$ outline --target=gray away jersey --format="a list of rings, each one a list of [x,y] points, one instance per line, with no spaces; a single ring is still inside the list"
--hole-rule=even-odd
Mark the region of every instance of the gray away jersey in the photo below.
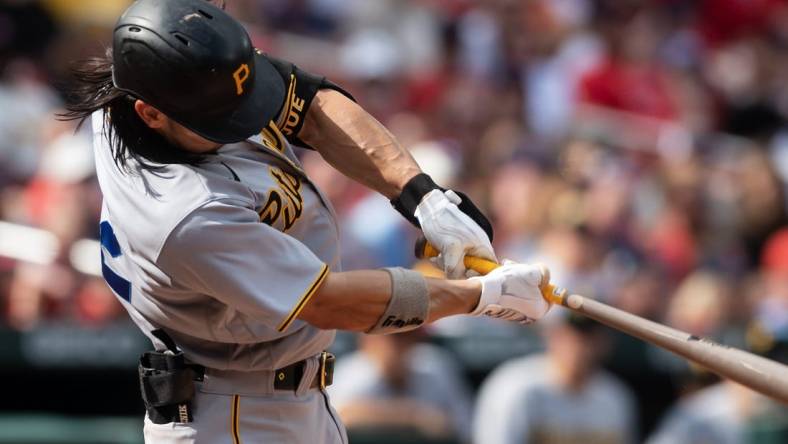
[[[93,116],[94,146],[98,179],[104,197],[101,222],[102,270],[106,280],[140,328],[147,333],[159,327],[168,333],[191,361],[214,369],[247,371],[279,368],[316,354],[328,347],[334,338],[334,331],[324,331],[295,318],[330,271],[339,271],[338,226],[331,206],[304,174],[290,146],[273,122],[260,135],[243,142],[224,146],[201,166],[167,165],[159,171],[146,171],[130,160],[131,174],[119,171],[102,130],[103,116],[98,112]]]

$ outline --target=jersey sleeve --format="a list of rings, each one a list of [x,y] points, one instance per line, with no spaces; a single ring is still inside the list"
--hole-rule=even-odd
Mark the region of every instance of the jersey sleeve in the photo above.
[[[172,231],[158,257],[158,265],[178,285],[214,298],[263,323],[283,333],[294,321],[329,273],[328,266],[298,240],[259,221],[259,215],[251,209],[230,201],[212,201],[192,212]]]
[[[286,86],[286,95],[280,111],[274,123],[291,144],[311,149],[309,145],[302,141],[298,136],[310,107],[317,92],[322,89],[332,89],[341,93],[350,99],[355,101],[352,95],[325,77],[313,74],[303,70],[292,63],[265,55],[282,77]]]

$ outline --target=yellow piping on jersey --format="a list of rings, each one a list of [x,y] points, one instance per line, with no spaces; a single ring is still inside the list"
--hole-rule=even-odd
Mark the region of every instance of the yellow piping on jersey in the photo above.
[[[325,279],[328,274],[328,266],[324,264],[317,277],[313,283],[302,297],[294,308],[277,329],[280,333],[288,328],[297,317],[312,297],[318,288]]]
[[[240,395],[234,395],[233,397],[231,413],[231,432],[233,440],[233,444],[241,444],[239,425]]]
[[[266,146],[270,145],[273,148],[282,154],[284,151],[284,144],[280,138],[274,136],[274,134],[268,129],[277,127],[272,123],[268,128],[264,128],[261,133],[262,138]]]
[[[269,122],[268,129],[275,137],[277,141],[277,144],[284,148],[286,138],[285,137],[280,130],[276,125],[274,122]]]
[[[290,82],[283,112],[277,122],[277,127],[283,128],[286,123],[291,110],[295,93],[295,89],[297,81],[295,75],[291,73]]]

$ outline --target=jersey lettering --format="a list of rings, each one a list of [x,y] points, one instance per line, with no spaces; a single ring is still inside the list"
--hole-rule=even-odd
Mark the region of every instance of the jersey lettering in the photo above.
[[[282,220],[281,231],[286,231],[290,229],[301,216],[303,211],[303,198],[300,193],[301,187],[301,182],[299,178],[275,167],[269,167],[269,174],[275,179],[279,187],[269,191],[268,199],[260,212],[260,221],[274,227],[279,220]]]
[[[279,191],[271,189],[268,199],[260,213],[260,221],[270,226],[273,226],[280,216],[282,207],[282,201]]]
[[[293,134],[294,130],[300,122],[306,101],[294,95],[292,98],[290,110],[286,118],[284,126],[282,130],[285,134],[289,136]]]
[[[261,133],[261,137],[264,145],[269,148],[275,150],[280,153],[284,152],[285,143],[284,142],[284,138],[274,123],[270,122],[267,128],[264,128]]]

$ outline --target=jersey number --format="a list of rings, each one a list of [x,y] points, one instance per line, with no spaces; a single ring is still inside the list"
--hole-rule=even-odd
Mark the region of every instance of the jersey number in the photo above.
[[[101,257],[101,261],[102,275],[107,283],[117,296],[129,302],[131,298],[131,282],[117,274],[107,266],[105,259],[105,250],[113,258],[121,257],[122,253],[119,243],[109,222],[103,221],[100,225],[100,241],[102,246]]]

